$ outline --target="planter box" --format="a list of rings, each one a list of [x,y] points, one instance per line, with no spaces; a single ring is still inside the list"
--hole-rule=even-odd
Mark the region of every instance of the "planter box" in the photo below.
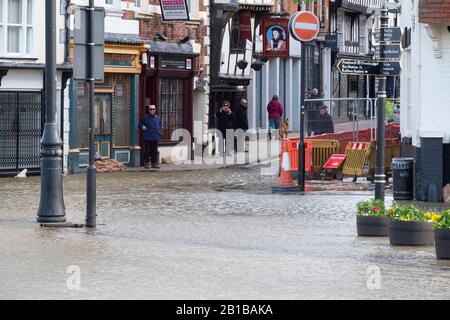
[[[435,231],[435,241],[436,255],[438,259],[450,259],[450,229],[438,229],[436,230]]]
[[[390,245],[405,245],[416,246],[433,245],[434,241],[434,232],[432,228],[433,224],[430,222],[420,222],[404,221],[390,220],[389,225],[389,229]]]
[[[357,228],[357,232],[358,236],[381,237],[388,236],[388,221],[389,219],[385,216],[363,216],[357,215],[356,218]]]

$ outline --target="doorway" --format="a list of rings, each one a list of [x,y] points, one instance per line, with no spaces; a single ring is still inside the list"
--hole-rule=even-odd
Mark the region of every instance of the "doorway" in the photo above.
[[[96,147],[96,151],[101,158],[111,158],[111,153],[112,131],[111,129],[112,125],[111,117],[112,103],[112,97],[111,93],[95,93],[95,102],[94,106],[95,120],[95,131],[94,138]]]

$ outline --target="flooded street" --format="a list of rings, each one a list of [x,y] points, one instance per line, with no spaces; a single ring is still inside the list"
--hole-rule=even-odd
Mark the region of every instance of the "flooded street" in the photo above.
[[[388,238],[360,238],[356,237],[355,202],[374,196],[372,191],[335,191],[318,184],[312,186],[312,191],[305,195],[271,195],[271,187],[277,180],[276,175],[261,175],[259,166],[198,171],[171,172],[129,172],[97,175],[97,228],[93,235],[84,229],[64,228],[55,229],[41,228],[35,221],[39,203],[40,177],[0,179],[0,299],[450,299],[450,261],[436,261],[434,247],[391,247]],[[64,177],[64,195],[68,222],[84,224],[85,206],[85,174]],[[80,288],[69,287],[73,269],[80,271]],[[378,285],[372,286],[371,278],[379,275]],[[392,194],[387,191],[387,203],[392,202]]]

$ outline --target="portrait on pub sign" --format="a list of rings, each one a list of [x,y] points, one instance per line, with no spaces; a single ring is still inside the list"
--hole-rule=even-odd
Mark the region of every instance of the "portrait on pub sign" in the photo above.
[[[267,18],[262,21],[263,41],[263,55],[267,57],[289,57],[289,44],[288,19],[279,19]]]

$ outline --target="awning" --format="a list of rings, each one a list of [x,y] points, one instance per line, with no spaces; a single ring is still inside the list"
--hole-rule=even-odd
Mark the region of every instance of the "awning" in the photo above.
[[[192,45],[188,43],[170,43],[158,41],[150,41],[150,47],[147,51],[151,54],[174,54],[190,56],[198,56],[199,54],[194,52],[193,49]]]

